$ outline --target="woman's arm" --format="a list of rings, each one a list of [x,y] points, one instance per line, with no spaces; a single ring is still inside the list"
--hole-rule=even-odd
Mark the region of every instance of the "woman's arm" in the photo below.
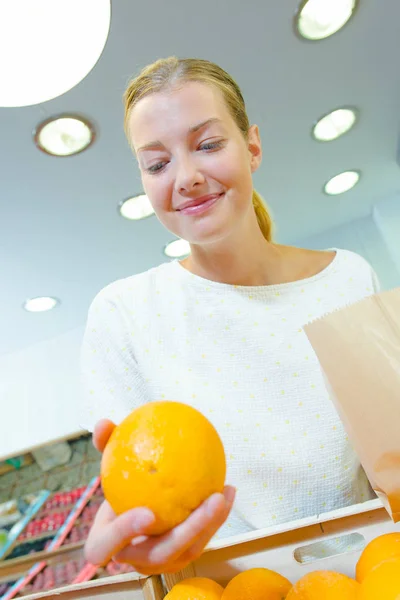
[[[228,517],[234,501],[235,489],[226,486],[223,494],[214,494],[209,498],[182,523],[166,534],[157,537],[145,536],[154,519],[154,515],[146,507],[136,508],[117,517],[106,500],[100,508],[86,543],[85,551],[88,561],[94,564],[103,564],[112,558],[132,565],[142,574],[152,574],[178,571],[200,555],[207,544]],[[93,441],[96,448],[102,452],[115,426],[114,421],[119,422],[132,410],[146,400],[142,381],[129,340],[129,320],[118,304],[103,290],[91,305],[81,352],[81,365],[84,393],[83,426],[93,432]]]

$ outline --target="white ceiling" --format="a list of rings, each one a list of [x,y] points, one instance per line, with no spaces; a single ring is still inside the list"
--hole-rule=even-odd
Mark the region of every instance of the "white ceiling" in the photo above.
[[[0,110],[1,219],[0,224],[0,261],[2,292],[0,299],[0,353],[12,352],[84,324],[90,299],[108,282],[149,268],[165,260],[161,249],[171,238],[154,217],[135,224],[120,217],[116,207],[121,199],[142,191],[138,171],[123,134],[121,97],[128,78],[155,58],[172,55],[212,59],[230,72],[242,87],[252,122],[259,123],[264,143],[264,164],[256,178],[255,185],[268,201],[276,217],[280,239],[292,242],[370,213],[373,204],[400,189],[400,171],[396,161],[399,124],[400,80],[398,68],[400,8],[399,0],[361,0],[356,16],[342,31],[322,42],[312,43],[300,40],[293,34],[292,19],[298,0],[252,0],[247,4],[242,0],[155,0],[148,2],[113,0],[111,32],[102,58],[84,81],[62,97],[38,106]],[[35,149],[31,133],[39,120],[63,112],[79,112],[94,122],[99,134],[94,146],[80,155],[62,159],[48,156]],[[345,104],[357,105],[361,112],[360,122],[350,134],[331,144],[320,145],[310,138],[311,123],[329,110]],[[357,168],[363,171],[362,181],[355,189],[339,198],[329,198],[320,191],[325,181],[342,170]],[[63,300],[60,307],[46,314],[28,314],[20,308],[25,298],[41,295],[55,296]]]

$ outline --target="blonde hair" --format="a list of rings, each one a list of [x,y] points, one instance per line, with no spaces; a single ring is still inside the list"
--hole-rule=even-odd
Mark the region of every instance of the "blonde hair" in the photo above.
[[[247,140],[250,125],[246,111],[244,99],[239,87],[232,77],[219,66],[209,61],[201,59],[179,59],[175,57],[170,57],[165,59],[161,59],[144,68],[137,77],[131,80],[124,94],[124,124],[125,132],[128,138],[128,121],[132,110],[139,101],[148,95],[163,91],[175,89],[182,83],[193,81],[216,87],[222,93],[228,109],[245,139]],[[273,225],[271,216],[261,196],[253,189],[252,200],[258,223],[266,241],[272,241]]]

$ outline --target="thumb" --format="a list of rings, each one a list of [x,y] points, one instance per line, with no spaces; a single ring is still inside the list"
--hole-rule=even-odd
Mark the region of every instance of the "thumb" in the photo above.
[[[103,419],[96,423],[93,434],[93,444],[96,449],[101,453],[103,452],[112,433],[115,428],[115,424],[111,421],[106,419]]]
[[[130,543],[132,539],[138,536],[146,535],[150,527],[155,522],[155,516],[148,508],[137,508],[124,513],[108,523],[95,523],[89,534],[85,547],[85,556],[88,562],[95,565],[100,565],[107,562],[117,553]]]

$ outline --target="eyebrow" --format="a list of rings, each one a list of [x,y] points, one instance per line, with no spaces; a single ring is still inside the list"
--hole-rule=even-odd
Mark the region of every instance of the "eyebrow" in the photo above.
[[[217,118],[210,118],[206,120],[189,128],[189,133],[194,133],[205,127],[214,123],[221,122],[221,120]],[[140,147],[137,151],[138,153],[141,151],[158,147],[165,147],[160,141],[156,140],[156,141],[151,142]]]
[[[196,132],[201,129],[208,125],[213,124],[211,123],[221,122],[221,120],[217,118],[210,118],[190,128],[189,131],[191,133]]]

